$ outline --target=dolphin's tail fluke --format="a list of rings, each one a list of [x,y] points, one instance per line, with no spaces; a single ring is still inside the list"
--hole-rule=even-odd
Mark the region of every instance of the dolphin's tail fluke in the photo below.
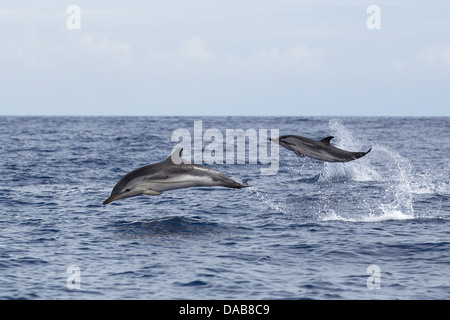
[[[364,156],[369,153],[372,149],[371,147],[367,152],[353,152],[353,154],[355,157],[355,159],[358,159]]]
[[[248,183],[249,179],[245,179],[241,184],[241,188],[251,187],[250,186]]]

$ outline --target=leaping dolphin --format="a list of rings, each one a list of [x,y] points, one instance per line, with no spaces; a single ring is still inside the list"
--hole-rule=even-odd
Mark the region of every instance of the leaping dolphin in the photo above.
[[[240,188],[249,187],[245,180],[242,184],[235,181],[223,174],[215,170],[208,168],[203,165],[184,163],[181,158],[182,148],[180,148],[164,161],[139,168],[132,171],[119,180],[113,189],[109,198],[103,202],[104,205],[117,200],[129,198],[143,194],[148,195],[160,195],[165,191],[183,188],[203,186],[219,186],[231,188]]]
[[[297,156],[302,157],[307,156],[319,160],[330,162],[348,162],[362,157],[371,151],[371,148],[366,152],[352,152],[340,149],[330,144],[330,140],[334,138],[333,136],[329,136],[321,140],[315,140],[304,137],[293,135],[285,135],[278,138],[271,138],[270,140],[294,152]]]

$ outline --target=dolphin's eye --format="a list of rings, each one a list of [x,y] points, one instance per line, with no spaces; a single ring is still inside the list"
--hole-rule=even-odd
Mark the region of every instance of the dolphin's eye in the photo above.
[[[129,192],[130,190],[131,189],[126,189],[125,192]]]

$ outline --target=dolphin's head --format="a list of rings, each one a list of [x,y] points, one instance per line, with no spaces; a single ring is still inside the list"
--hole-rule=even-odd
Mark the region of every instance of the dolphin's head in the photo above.
[[[280,136],[282,137],[274,138],[269,138],[270,141],[274,143],[278,144],[286,148],[290,149],[289,145],[290,144],[285,141],[284,140],[284,136]]]
[[[128,184],[124,186],[120,186],[120,181],[114,188],[109,198],[104,201],[103,204],[105,205],[114,201],[128,198],[140,195],[144,193],[146,191],[138,184],[136,184],[131,186]]]

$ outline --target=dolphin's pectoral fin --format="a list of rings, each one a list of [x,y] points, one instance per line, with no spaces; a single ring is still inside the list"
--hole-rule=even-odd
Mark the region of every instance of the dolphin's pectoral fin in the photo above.
[[[299,157],[306,157],[307,155],[301,152],[301,148],[298,147],[298,146],[291,144],[285,143],[283,146],[292,151]]]
[[[301,152],[297,150],[293,150],[296,155],[300,157],[306,157],[306,155],[301,153]]]
[[[152,189],[148,189],[144,191],[143,194],[147,195],[158,196],[156,195],[160,195],[164,192],[158,191],[156,191]]]
[[[277,142],[282,146],[288,149],[289,150],[293,151],[297,156],[302,157],[306,157],[306,155],[301,152],[299,147],[286,141],[280,139],[279,138]]]

